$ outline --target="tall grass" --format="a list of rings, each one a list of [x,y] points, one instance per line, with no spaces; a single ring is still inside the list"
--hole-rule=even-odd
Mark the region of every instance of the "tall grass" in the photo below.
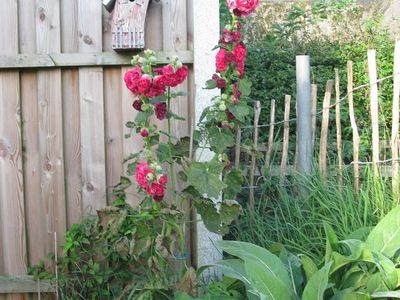
[[[368,168],[363,174],[359,194],[355,195],[353,191],[353,179],[349,174],[345,174],[343,180],[343,186],[340,186],[337,176],[333,175],[325,180],[318,174],[307,178],[300,175],[291,176],[291,185],[283,187],[270,182],[264,183],[261,187],[263,192],[260,194],[255,212],[246,211],[232,231],[233,237],[238,240],[251,242],[269,249],[276,243],[282,244],[289,250],[295,253],[304,253],[318,261],[323,258],[326,241],[322,222],[328,222],[334,229],[340,239],[344,239],[353,232],[368,227],[373,226],[399,202],[393,195],[389,178],[374,177]]]

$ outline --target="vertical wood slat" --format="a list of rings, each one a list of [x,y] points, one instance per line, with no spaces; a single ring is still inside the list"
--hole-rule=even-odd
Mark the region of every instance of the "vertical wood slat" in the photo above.
[[[254,191],[254,181],[256,166],[256,156],[252,155],[250,171],[250,177],[249,182],[250,186],[249,197],[249,206],[252,211],[254,211],[255,206]],[[258,147],[258,143],[259,127],[258,129],[259,120],[261,112],[261,105],[260,101],[256,101],[255,103],[254,112],[254,118],[253,127],[254,125],[253,140],[254,144],[253,145],[255,151],[257,151]]]
[[[391,145],[392,159],[392,185],[394,194],[399,198],[400,192],[399,159],[399,115],[400,81],[400,39],[398,39],[395,46],[394,63],[394,72],[393,92],[392,127]]]
[[[266,149],[267,149],[265,157],[265,166],[269,166],[270,164],[273,147],[274,140],[275,116],[275,108],[276,102],[274,98],[273,100],[271,100],[270,120],[269,127],[269,133],[267,145]]]
[[[316,119],[317,109],[317,104],[318,94],[317,96],[318,90],[318,85],[316,84],[312,84],[311,86],[312,106],[311,116],[312,118],[312,152],[315,153],[316,135],[316,125],[317,117]]]
[[[104,128],[103,68],[79,68],[79,88],[81,131],[82,167],[82,198],[84,214],[88,213],[92,214],[106,205],[106,187]],[[96,1],[78,0],[78,20],[79,42],[79,51],[83,53],[98,52],[102,50],[102,2]]]
[[[325,98],[324,96],[323,107],[322,124],[320,140],[319,163],[319,167],[323,177],[326,178],[327,174],[327,149],[328,137],[329,117],[330,105],[333,88],[333,80],[328,80],[326,85]]]
[[[14,71],[0,72],[0,192],[0,244],[2,257],[0,257],[0,274],[11,275],[24,274],[27,270],[26,233],[25,222],[24,189],[22,163],[21,129],[19,81],[19,73]],[[0,48],[1,54],[12,55],[18,53],[18,6],[17,1],[11,0],[6,0],[2,2],[3,7],[0,11],[0,18],[2,22],[2,29],[6,34],[0,35]],[[0,299],[10,299],[15,300],[24,299],[22,295],[16,294],[8,297],[0,296]]]
[[[348,84],[347,89],[348,97],[349,111],[349,115],[352,129],[353,139],[353,154],[354,176],[354,187],[355,195],[357,195],[359,190],[359,147],[360,139],[356,122],[354,109],[353,84],[353,62],[348,60],[347,65],[347,80]]]
[[[65,162],[66,191],[67,213],[67,225],[69,226],[80,221],[83,213],[82,192],[82,177],[81,144],[81,129],[80,114],[79,91],[79,74],[78,69],[67,69],[62,71],[62,87],[63,109],[64,150]],[[61,42],[62,52],[66,53],[79,51],[78,18],[78,11],[77,0],[71,1],[61,1]]]
[[[284,131],[283,142],[282,155],[280,169],[280,182],[281,186],[283,184],[285,180],[285,176],[287,175],[287,163],[288,159],[289,141],[289,134],[290,126],[289,122],[290,116],[290,108],[291,96],[289,95],[285,95],[285,100],[284,121]]]
[[[64,172],[62,117],[61,70],[55,70],[46,71],[38,71],[37,76],[37,90],[39,129],[40,153],[41,189],[41,215],[37,215],[30,225],[29,236],[34,235],[34,230],[41,230],[46,236],[45,250],[36,246],[36,241],[30,237],[30,257],[35,260],[31,263],[38,263],[40,259],[43,259],[42,252],[50,253],[54,250],[53,233],[57,232],[59,236],[63,237],[66,230],[66,216]],[[47,0],[36,0],[36,37],[37,53],[43,54],[60,52],[61,47],[60,28],[60,6],[58,2]],[[35,228],[34,223],[37,222],[42,225],[38,228]],[[31,251],[40,251],[34,256]],[[60,244],[63,239],[59,239]]]
[[[338,159],[338,172],[339,178],[338,176],[340,186],[344,185],[343,184],[343,165],[342,144],[342,139],[341,118],[341,113],[340,92],[340,82],[339,71],[336,67],[335,70],[335,89],[336,103],[335,107],[336,117],[337,145]]]
[[[374,174],[379,176],[379,169],[378,165],[380,160],[379,149],[379,118],[378,113],[379,109],[378,98],[377,70],[376,67],[376,50],[368,50],[368,68],[370,88],[370,108],[371,112],[372,132],[372,153]]]

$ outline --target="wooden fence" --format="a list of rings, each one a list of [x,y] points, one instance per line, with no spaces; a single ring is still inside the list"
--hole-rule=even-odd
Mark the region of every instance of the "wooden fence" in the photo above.
[[[368,67],[369,83],[357,87],[353,87],[353,64],[350,60],[347,65],[347,95],[341,98],[340,89],[341,85],[338,68],[332,75],[334,79],[327,81],[322,102],[322,106],[319,111],[317,107],[318,101],[317,85],[311,84],[312,106],[311,116],[312,122],[312,138],[313,150],[318,160],[319,170],[323,176],[327,176],[330,169],[334,168],[340,182],[343,182],[343,172],[345,167],[353,167],[354,181],[354,191],[358,193],[360,181],[360,166],[371,165],[375,175],[379,175],[392,177],[392,184],[393,190],[397,195],[400,191],[399,182],[399,108],[400,86],[400,40],[396,42],[394,61],[394,70],[393,75],[378,80],[377,75],[376,50],[368,50]],[[265,152],[264,167],[270,170],[270,176],[279,176],[281,184],[285,183],[285,177],[297,169],[298,157],[297,144],[298,146],[297,136],[292,135],[292,144],[296,144],[296,149],[291,149],[294,154],[293,165],[288,165],[289,161],[290,127],[295,126],[296,119],[303,117],[298,115],[290,120],[291,107],[298,107],[292,103],[291,95],[285,95],[284,120],[276,122],[275,114],[276,108],[275,100],[271,100],[270,111],[270,122],[266,124],[259,124],[259,118],[261,111],[260,101],[255,102],[254,115],[254,124],[241,129],[253,129],[254,151]],[[360,161],[360,137],[355,114],[353,94],[357,91],[368,87],[370,104],[370,116],[366,115],[365,118],[369,118],[372,129],[371,161]],[[393,80],[392,122],[392,129],[390,142],[380,140],[379,125],[379,114],[378,83],[388,80]],[[350,120],[352,135],[353,159],[349,166],[344,165],[343,158],[342,122],[346,116]],[[249,206],[254,207],[255,176],[261,175],[256,166],[256,159],[253,155],[248,169],[249,195]],[[241,147],[241,131],[238,130],[236,148],[236,166],[239,165],[241,152],[249,153],[249,149]],[[269,128],[268,139],[263,143],[259,143],[259,128]],[[334,126],[336,132],[335,141],[331,138],[328,143],[329,129]],[[382,145],[389,149],[390,157],[381,158]],[[280,164],[276,165],[272,158],[279,151]],[[344,116],[341,108],[347,103],[348,107],[348,115]],[[330,115],[333,108],[335,112],[335,123],[331,124]],[[277,125],[283,127],[279,132],[278,138],[275,133]],[[334,157],[328,157],[328,150],[336,152]],[[321,128],[317,128],[317,117],[319,117]],[[335,165],[328,166],[329,161],[335,161]],[[277,139],[282,142],[276,143]],[[319,141],[319,145],[315,144]]]
[[[66,229],[72,224],[78,222],[84,214],[103,207],[111,201],[108,188],[116,184],[124,173],[123,158],[140,148],[141,142],[138,138],[124,139],[125,123],[134,118],[135,113],[131,106],[133,99],[121,80],[130,60],[130,54],[120,55],[111,51],[110,14],[103,8],[100,0],[4,0],[0,10],[3,32],[0,36],[0,275],[25,275],[28,267],[47,257],[47,253],[55,249],[55,232],[60,245]],[[193,0],[151,1],[146,24],[146,47],[158,51],[159,63],[167,63],[172,55],[179,55],[185,63],[191,65],[193,61],[193,21],[191,15]],[[187,121],[173,124],[174,131],[177,136],[188,135],[193,97],[180,97],[175,108],[177,114],[185,117]],[[28,284],[25,277],[16,288],[15,282],[8,281],[9,290],[3,277],[0,281],[0,299],[26,299],[26,295],[21,294],[3,295],[8,292],[29,292],[35,284]],[[190,68],[189,80],[182,89],[186,92],[192,91],[194,69]],[[130,201],[137,202],[134,193]]]

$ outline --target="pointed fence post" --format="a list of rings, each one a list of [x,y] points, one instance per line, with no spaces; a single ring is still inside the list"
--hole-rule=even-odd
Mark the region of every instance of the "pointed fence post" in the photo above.
[[[296,57],[296,70],[297,92],[297,102],[298,106],[297,115],[298,146],[299,151],[298,156],[298,171],[303,174],[310,175],[312,170],[312,160],[313,156],[312,149],[312,124],[311,115],[312,105],[311,101],[310,62],[310,57],[305,55]]]

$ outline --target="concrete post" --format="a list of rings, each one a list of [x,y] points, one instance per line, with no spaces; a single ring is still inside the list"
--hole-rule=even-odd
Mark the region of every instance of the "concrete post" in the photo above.
[[[195,104],[195,119],[197,124],[203,110],[211,104],[211,100],[214,96],[219,95],[219,89],[207,90],[203,89],[206,81],[210,79],[215,71],[215,56],[216,52],[211,50],[214,46],[218,44],[219,36],[219,1],[213,0],[193,0],[192,8],[193,24],[194,73],[195,95],[194,106]],[[197,222],[196,253],[197,265],[198,267],[209,264],[221,259],[222,255],[218,252],[213,243],[214,241],[223,239],[220,235],[211,233],[207,230],[202,222]],[[196,158],[200,160],[208,160],[215,155],[210,151],[202,151],[202,156]],[[214,274],[209,273],[205,273],[205,278]]]
[[[311,73],[310,66],[310,57],[305,55],[296,56],[296,70],[297,92],[297,120],[298,142],[298,153],[299,157],[298,164],[298,170],[301,174],[310,175],[312,170],[312,161],[313,157],[312,148],[312,120],[311,115],[312,107],[310,73]]]

